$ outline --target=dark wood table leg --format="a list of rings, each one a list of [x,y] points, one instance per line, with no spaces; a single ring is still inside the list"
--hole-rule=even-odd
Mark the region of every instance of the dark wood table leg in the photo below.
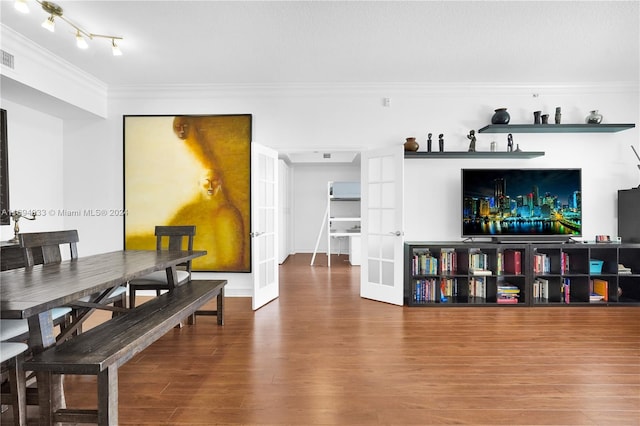
[[[53,425],[53,413],[59,409],[66,406],[64,397],[63,380],[63,376],[58,374],[53,374],[45,372],[40,372],[36,374],[40,417],[40,424],[47,425]],[[28,318],[29,330],[29,342],[31,350],[35,353],[39,353],[56,344],[52,315],[50,310]]]
[[[217,297],[217,324],[220,325],[224,325],[224,285],[220,290],[220,292]]]
[[[98,374],[98,424],[101,426],[118,426],[118,368],[116,364],[112,364],[106,369]]]

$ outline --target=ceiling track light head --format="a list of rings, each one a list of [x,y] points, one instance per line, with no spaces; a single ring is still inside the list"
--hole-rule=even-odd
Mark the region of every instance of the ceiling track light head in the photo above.
[[[51,15],[58,16],[56,17],[61,17],[63,14],[63,9],[55,3],[47,1],[43,1],[40,3],[43,10]]]
[[[15,9],[22,13],[29,13],[29,9],[26,0],[16,0],[16,1],[14,4]]]

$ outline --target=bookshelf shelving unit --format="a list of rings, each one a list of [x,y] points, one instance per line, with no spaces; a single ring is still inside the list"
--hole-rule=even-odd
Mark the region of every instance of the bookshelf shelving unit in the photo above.
[[[543,243],[529,242],[515,243],[483,242],[405,242],[405,304],[409,306],[432,307],[443,306],[605,306],[640,305],[640,244],[596,243]],[[622,264],[626,269],[618,268]]]

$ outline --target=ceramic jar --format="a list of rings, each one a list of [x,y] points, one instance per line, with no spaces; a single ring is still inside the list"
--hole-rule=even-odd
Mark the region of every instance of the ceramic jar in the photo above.
[[[419,145],[417,142],[415,137],[408,137],[407,139],[406,137],[406,141],[404,144],[404,150],[407,151],[417,151],[419,147]]]
[[[594,110],[590,112],[590,114],[586,117],[585,122],[588,124],[599,124],[602,122],[603,116],[599,114],[598,110]]]
[[[510,120],[510,115],[507,111],[507,108],[499,108],[494,110],[495,112],[491,119],[491,123],[494,124],[508,124]]]

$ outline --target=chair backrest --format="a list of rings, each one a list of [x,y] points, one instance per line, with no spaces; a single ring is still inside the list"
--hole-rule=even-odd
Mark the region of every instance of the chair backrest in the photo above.
[[[79,239],[77,230],[66,230],[64,231],[41,232],[33,233],[22,233],[18,234],[20,246],[23,250],[25,262],[25,266],[33,266],[35,263],[34,252],[41,253],[44,265],[62,261],[60,245],[69,245],[71,259],[78,259],[77,244]]]
[[[183,250],[193,250],[193,244],[196,231],[196,226],[190,225],[186,225],[182,226],[155,226],[156,244],[156,250],[163,250],[178,251]],[[191,272],[191,260],[182,264],[190,274]],[[186,241],[186,248],[185,245],[185,239]]]

